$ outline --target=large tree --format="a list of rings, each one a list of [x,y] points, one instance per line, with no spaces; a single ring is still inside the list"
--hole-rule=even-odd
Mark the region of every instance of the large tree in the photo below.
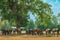
[[[43,14],[47,14],[46,15],[51,13],[50,5],[41,1],[42,0],[0,0],[0,10],[2,10],[1,13],[3,19],[5,20],[9,20],[9,22],[11,22],[15,21],[16,22],[16,26],[19,27],[23,26],[24,24],[24,26],[27,25],[28,20],[26,19],[28,19],[28,15],[27,15],[30,10],[33,14],[35,13],[40,16],[41,20],[45,19],[43,18]]]

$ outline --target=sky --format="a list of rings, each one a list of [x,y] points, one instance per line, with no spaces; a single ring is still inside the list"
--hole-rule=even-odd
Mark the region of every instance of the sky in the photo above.
[[[32,13],[32,11],[31,13],[30,10],[28,15],[31,17],[29,18],[35,22],[36,21],[35,17]]]
[[[45,2],[53,6],[51,8],[55,16],[56,15],[57,16],[60,11],[60,0],[43,0],[43,2]]]

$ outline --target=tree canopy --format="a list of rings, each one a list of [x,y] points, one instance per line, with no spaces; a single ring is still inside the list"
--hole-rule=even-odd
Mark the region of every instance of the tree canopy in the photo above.
[[[52,20],[52,14],[53,13],[51,9],[51,5],[50,4],[44,3],[42,0],[0,0],[0,9],[1,11],[0,11],[0,14],[2,16],[2,20],[8,20],[10,24],[12,24],[15,23],[17,27],[24,27],[24,26],[27,26],[29,22],[30,23],[28,19],[29,19],[29,15],[28,14],[29,11],[32,12],[33,15],[35,15],[36,14],[36,20],[37,22],[34,23],[38,25],[42,25],[48,27],[50,24],[52,24],[52,21],[51,20]],[[31,22],[31,24],[35,25]],[[37,23],[38,22],[38,23]]]

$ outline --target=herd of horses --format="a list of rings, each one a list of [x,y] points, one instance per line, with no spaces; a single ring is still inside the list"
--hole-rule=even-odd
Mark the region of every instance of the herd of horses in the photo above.
[[[47,36],[53,36],[51,35],[55,36],[55,35],[59,36],[59,29],[55,28],[51,30],[51,29],[48,28],[44,30],[36,29],[24,30],[27,32],[24,34],[29,35],[44,35],[45,34]],[[4,35],[10,35],[15,33],[21,35],[22,33],[21,32],[22,30],[18,28],[14,30],[10,29],[6,30],[2,29],[1,31],[3,36]]]

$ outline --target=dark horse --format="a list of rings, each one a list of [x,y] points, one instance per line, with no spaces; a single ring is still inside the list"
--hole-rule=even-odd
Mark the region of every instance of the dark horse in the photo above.
[[[11,34],[12,30],[10,29],[7,30],[3,29],[2,30],[2,35],[7,35]]]
[[[30,34],[33,35],[34,34],[34,30],[32,29],[28,29],[30,30],[26,30],[26,34]]]
[[[54,28],[52,31],[52,34],[55,36],[56,33],[58,37],[59,33],[59,29],[58,28]]]

